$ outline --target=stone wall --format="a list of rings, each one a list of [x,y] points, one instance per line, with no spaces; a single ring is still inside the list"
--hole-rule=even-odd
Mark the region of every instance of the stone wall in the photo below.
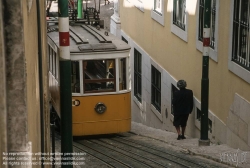
[[[250,102],[249,102],[242,97],[236,93],[234,97],[234,101],[230,109],[228,118],[227,119],[227,144],[232,147],[241,149],[242,150],[246,150],[250,151]]]

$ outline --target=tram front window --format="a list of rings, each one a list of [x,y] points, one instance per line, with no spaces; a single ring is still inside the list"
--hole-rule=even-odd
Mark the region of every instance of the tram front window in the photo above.
[[[84,92],[87,93],[104,92],[111,91],[115,91],[115,60],[113,59],[111,60],[91,60],[83,61],[83,74]]]
[[[80,73],[79,68],[79,61],[72,61],[71,64],[71,85],[72,93],[80,93],[80,78],[79,71]]]

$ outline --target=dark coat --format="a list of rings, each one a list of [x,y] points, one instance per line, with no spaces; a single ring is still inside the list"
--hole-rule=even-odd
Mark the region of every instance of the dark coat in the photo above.
[[[193,94],[192,90],[187,89],[183,88],[185,89],[181,89],[175,92],[174,93],[172,103],[173,107],[174,115],[179,114],[190,114],[192,112],[193,108]]]

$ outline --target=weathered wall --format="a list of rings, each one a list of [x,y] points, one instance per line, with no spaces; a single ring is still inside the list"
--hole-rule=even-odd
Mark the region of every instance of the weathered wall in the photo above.
[[[32,142],[32,151],[33,153],[41,151],[41,140],[36,137],[41,137],[40,120],[40,112],[39,81],[38,52],[37,18],[36,7],[36,1],[32,1],[32,4],[24,3],[28,1],[24,1],[22,8],[23,12],[24,32],[24,41],[26,65],[27,76],[26,80],[27,80],[26,84],[28,89],[27,90],[27,107],[28,135],[28,141]]]
[[[5,49],[4,36],[4,32],[3,27],[4,29],[3,14],[3,8],[2,1],[0,1],[0,94],[1,92],[0,101],[0,163],[2,164],[3,162],[3,157],[2,153],[7,151],[7,116],[6,97],[6,89],[5,91],[6,85],[6,78],[5,73],[6,75],[5,64]],[[1,164],[1,167],[5,168],[8,166],[2,165]]]
[[[42,152],[41,143],[45,146],[43,150],[45,153],[50,152],[50,132],[48,98],[47,62],[47,39],[46,18],[45,9],[46,5],[44,0],[40,1],[30,0],[23,3],[23,7],[24,31],[25,55],[26,59],[27,81],[27,88],[29,88],[27,91],[27,100],[28,122],[28,141],[32,142],[32,153]],[[42,79],[39,79],[39,71],[41,70]],[[42,68],[39,69],[39,61],[41,61]],[[38,5],[37,2],[39,2],[40,11],[37,10]],[[38,17],[40,17],[40,25],[38,25]],[[41,125],[41,116],[43,117],[43,122]],[[38,26],[40,26],[40,31],[42,32],[38,32]],[[37,33],[41,33],[40,35],[41,39],[39,39],[39,34]],[[40,107],[40,103],[42,103],[42,107]],[[41,110],[43,111],[43,114],[41,115]],[[43,134],[42,131],[41,127],[43,127]],[[43,89],[39,90],[41,86]],[[40,102],[41,97],[43,100]],[[44,93],[40,93],[41,90]],[[41,40],[40,43],[37,41]],[[39,60],[39,56],[41,59]],[[43,140],[44,142],[40,142]],[[41,49],[41,51],[38,50]]]
[[[2,25],[2,14],[0,18],[0,47],[1,51],[0,64],[0,77],[1,81],[0,86],[0,91],[6,91],[6,95],[3,93],[0,99],[1,121],[0,129],[1,131],[1,153],[2,155],[2,150],[6,152],[25,152],[27,153],[50,152],[50,129],[49,118],[48,95],[47,66],[47,42],[46,25],[45,4],[45,0],[36,1],[34,0],[27,0],[21,1],[9,0],[7,1],[1,1],[0,8],[2,4],[4,10],[0,9],[0,13],[4,12],[3,23]],[[40,13],[38,14],[36,2],[39,2],[40,8],[39,6]],[[38,29],[40,27],[40,43],[38,43],[39,39]],[[40,26],[38,27],[38,15],[40,18]],[[39,65],[39,55],[41,58],[41,65]],[[42,78],[39,78],[39,73],[40,69]],[[41,112],[43,115],[43,120],[41,120]],[[4,127],[7,122],[7,129]],[[42,149],[42,143],[45,147]],[[42,89],[38,88],[42,85]],[[43,101],[39,101],[41,97]],[[6,100],[6,106],[4,101],[4,100]],[[6,145],[6,139],[8,140]]]
[[[23,30],[24,32],[23,23],[23,14],[21,1],[10,0],[4,1],[5,27],[6,53],[6,71],[7,75],[6,80],[7,103],[8,119],[7,117],[8,125],[8,152],[16,152],[27,151],[27,137],[27,133],[28,129],[27,124],[27,99],[26,72],[24,43],[24,39]]]

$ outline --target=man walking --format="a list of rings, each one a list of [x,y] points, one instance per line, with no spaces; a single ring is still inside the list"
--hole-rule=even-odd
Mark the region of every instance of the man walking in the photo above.
[[[184,135],[187,122],[189,114],[192,112],[193,108],[193,94],[192,90],[186,89],[187,83],[186,85],[186,81],[182,80],[179,80],[177,83],[177,87],[181,90],[174,92],[173,97],[172,106],[173,104],[174,120],[173,124],[177,130],[178,136],[177,140],[184,139],[186,139]],[[181,131],[180,129],[181,126]]]

